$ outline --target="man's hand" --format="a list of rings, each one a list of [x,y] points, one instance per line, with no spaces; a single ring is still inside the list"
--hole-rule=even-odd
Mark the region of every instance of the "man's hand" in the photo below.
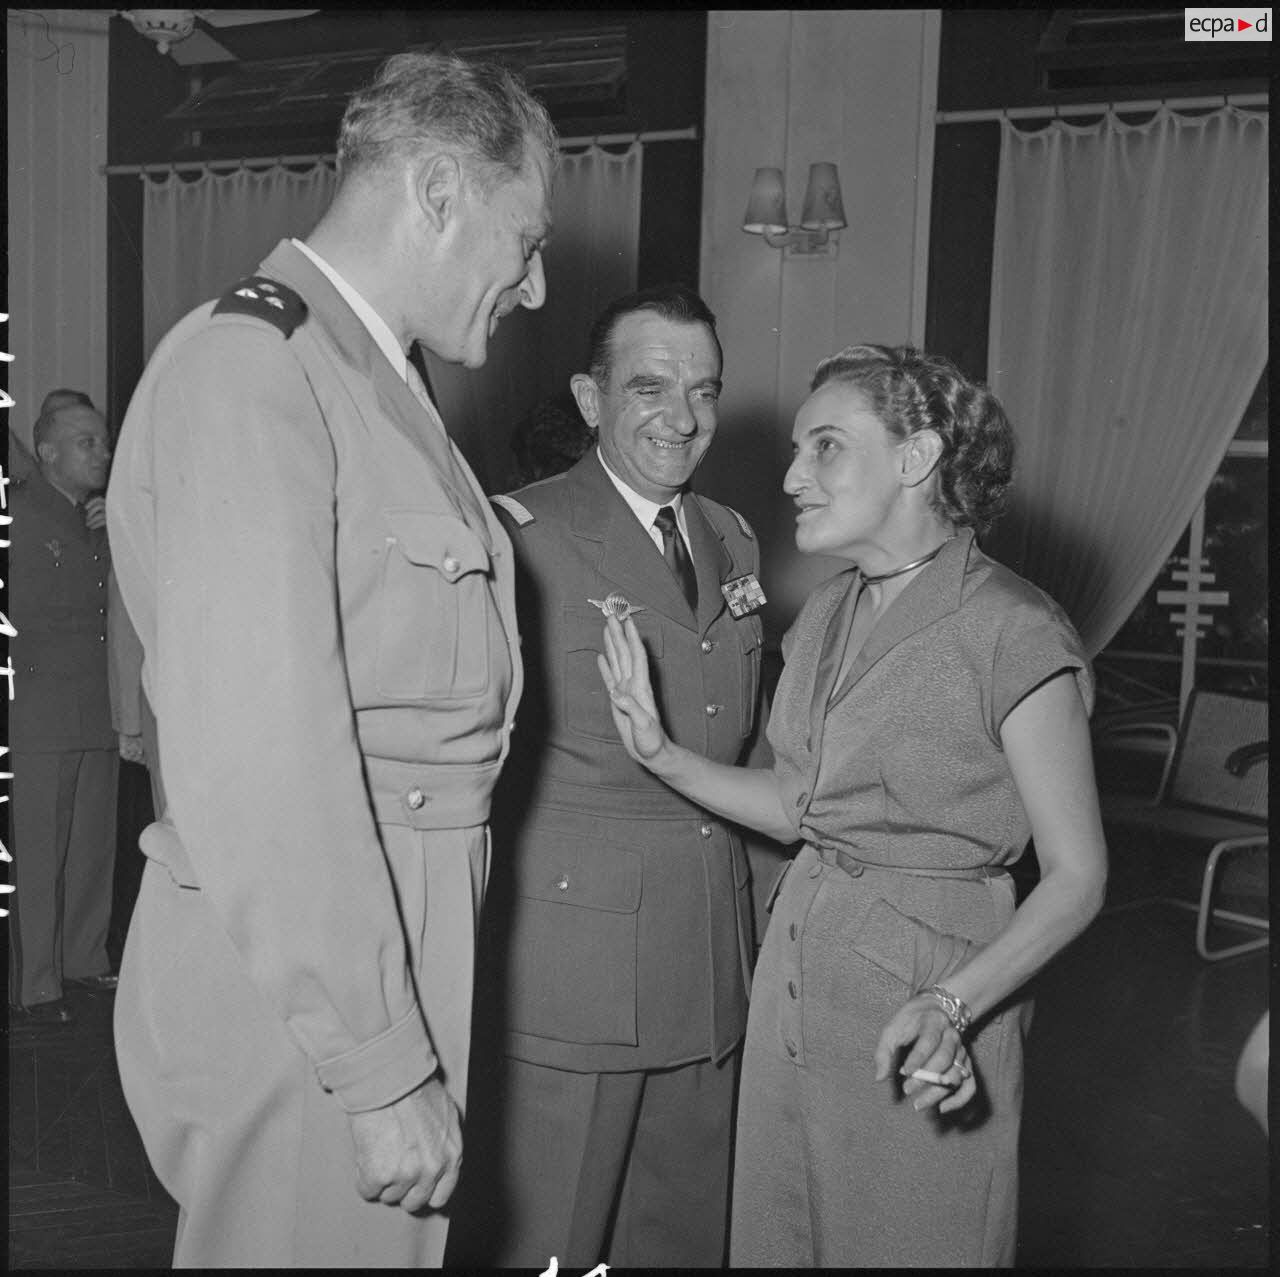
[[[118,733],[119,755],[125,761],[146,765],[146,757],[142,736],[123,733]]]
[[[90,530],[95,530],[106,526],[106,514],[105,497],[98,495],[89,498],[84,502],[83,511],[86,524]]]
[[[458,1181],[462,1157],[460,1113],[438,1076],[429,1079],[414,1091],[386,1108],[349,1115],[355,1150],[358,1193],[367,1200],[398,1206],[411,1214],[428,1206],[437,1209],[445,1206]]]

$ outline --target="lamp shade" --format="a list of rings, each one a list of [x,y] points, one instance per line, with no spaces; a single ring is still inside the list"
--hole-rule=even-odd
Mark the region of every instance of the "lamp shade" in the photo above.
[[[833,230],[847,226],[844,212],[837,168],[834,163],[815,163],[810,166],[810,173],[802,211],[801,228],[812,230]]]
[[[757,168],[742,226],[743,231],[757,234],[785,232],[788,228],[785,204],[785,189],[780,168]]]

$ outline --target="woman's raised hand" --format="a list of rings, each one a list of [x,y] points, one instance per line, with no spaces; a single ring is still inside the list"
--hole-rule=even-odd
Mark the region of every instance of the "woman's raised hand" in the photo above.
[[[597,663],[611,701],[611,709],[616,728],[629,755],[643,765],[650,764],[668,741],[660,721],[650,681],[647,655],[634,622],[629,616],[624,623],[609,615],[604,628],[605,654],[597,657]]]

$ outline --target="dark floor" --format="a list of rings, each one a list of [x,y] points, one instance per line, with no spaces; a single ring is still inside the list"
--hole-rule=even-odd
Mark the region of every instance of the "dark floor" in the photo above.
[[[1269,1255],[1268,1141],[1233,1096],[1233,1073],[1240,1048],[1268,1002],[1269,970],[1266,951],[1207,965],[1193,952],[1193,914],[1158,903],[1115,909],[1144,891],[1151,867],[1139,853],[1113,846],[1112,907],[1039,980],[1027,1061],[1019,1263],[1024,1268],[1095,1267],[1226,1268],[1267,1266]],[[120,1091],[112,1048],[110,995],[72,992],[77,1024],[60,1029],[13,1028],[7,1034],[10,1081],[10,1268],[167,1267],[176,1210],[149,1170]]]

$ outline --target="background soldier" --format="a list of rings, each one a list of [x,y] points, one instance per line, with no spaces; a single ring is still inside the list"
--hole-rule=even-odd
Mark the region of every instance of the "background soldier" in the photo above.
[[[61,389],[48,395],[33,431],[34,461],[12,485],[10,581],[13,620],[18,632],[11,645],[16,689],[8,714],[13,766],[12,839],[16,891],[9,926],[9,1001],[25,1021],[68,1024],[73,1016],[63,996],[65,983],[107,990],[115,986],[106,949],[116,843],[117,745],[109,693],[107,625],[109,555],[103,498],[111,454],[106,423],[86,394]]]

